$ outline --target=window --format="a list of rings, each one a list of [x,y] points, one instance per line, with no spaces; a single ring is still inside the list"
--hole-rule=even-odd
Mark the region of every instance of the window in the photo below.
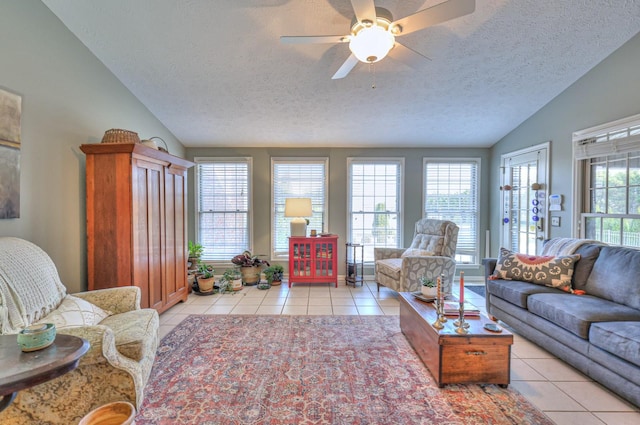
[[[476,159],[450,160],[452,159],[437,160],[424,158],[424,218],[449,220],[459,225],[459,230],[456,254],[456,261],[460,264],[478,264],[479,260],[478,231],[479,205],[479,198],[478,193],[480,160]]]
[[[202,259],[213,261],[229,261],[234,256],[250,248],[250,196],[251,158],[195,158],[196,163],[197,225],[197,239],[204,249]]]
[[[311,198],[313,214],[309,219],[308,229],[315,229],[319,233],[323,232],[328,224],[326,219],[327,203],[327,180],[328,158],[272,158],[272,209],[273,213],[272,222],[272,253],[270,257],[283,259],[288,258],[288,238],[290,234],[290,218],[284,217],[285,202],[286,198]]]
[[[364,159],[348,159],[349,202],[348,233],[350,242],[364,245],[364,262],[374,262],[374,247],[389,247],[396,248],[401,246],[401,213],[402,175],[404,164],[402,159],[377,160],[369,158]]]
[[[573,137],[577,176],[581,190],[577,204],[580,226],[580,237],[598,240],[609,244],[640,248],[640,115],[615,122],[574,133]]]

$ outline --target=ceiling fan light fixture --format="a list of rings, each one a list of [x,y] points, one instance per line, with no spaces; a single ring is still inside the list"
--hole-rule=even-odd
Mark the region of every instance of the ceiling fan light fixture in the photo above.
[[[359,61],[367,63],[373,63],[377,62],[385,57],[394,45],[395,41],[395,36],[382,27],[375,24],[374,26],[362,28],[357,33],[352,36],[349,44],[349,48]]]

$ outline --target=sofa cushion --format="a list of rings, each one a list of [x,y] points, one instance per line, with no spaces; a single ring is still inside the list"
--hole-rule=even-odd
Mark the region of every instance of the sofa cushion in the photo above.
[[[601,349],[617,356],[640,367],[640,322],[621,321],[623,322],[604,322],[592,324],[589,334],[589,339],[592,344]]]
[[[402,258],[391,258],[389,259],[384,259],[376,261],[377,272],[383,274],[399,281],[400,279],[402,263]]]
[[[521,308],[527,308],[527,299],[529,295],[539,293],[561,293],[557,289],[530,283],[520,281],[498,280],[488,280],[486,283],[487,292],[507,301]]]
[[[548,294],[532,294],[527,298],[528,311],[552,322],[585,339],[588,338],[590,327],[593,322],[608,322],[636,320],[640,321],[640,311],[629,307],[588,295],[578,296],[562,293]]]
[[[103,309],[87,301],[72,295],[67,295],[57,309],[53,311],[37,323],[53,323],[57,329],[86,326],[91,326],[99,324],[104,319],[112,314],[112,312],[103,310]]]
[[[518,280],[557,288],[568,292],[572,292],[571,281],[576,261],[580,259],[580,255],[557,256],[537,256],[518,253],[515,253],[505,248],[500,248],[500,255],[495,268],[494,277],[502,279]]]
[[[596,244],[583,244],[574,253],[580,255],[580,259],[576,262],[572,279],[572,286],[574,290],[584,290],[589,276],[598,257],[601,249],[604,245]]]
[[[600,250],[600,254],[595,262],[584,289],[586,293],[640,310],[640,250],[620,247],[606,246]]]
[[[110,328],[114,331],[116,348],[122,355],[139,362],[145,355],[155,351],[155,347],[159,322],[158,313],[152,309],[139,309],[109,316],[103,320],[100,324]]]

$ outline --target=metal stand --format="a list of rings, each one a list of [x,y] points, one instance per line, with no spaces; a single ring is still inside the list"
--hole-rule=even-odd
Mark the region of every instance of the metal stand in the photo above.
[[[347,285],[351,284],[355,287],[359,281],[361,287],[364,282],[364,269],[363,250],[364,246],[362,244],[346,243],[346,271],[345,280]]]

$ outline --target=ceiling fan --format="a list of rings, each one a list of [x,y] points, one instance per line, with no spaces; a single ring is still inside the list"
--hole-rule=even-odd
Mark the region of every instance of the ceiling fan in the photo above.
[[[295,44],[340,43],[349,43],[349,47],[352,53],[331,79],[340,79],[346,77],[359,61],[371,64],[379,61],[388,55],[411,66],[418,66],[428,58],[396,41],[396,37],[407,34],[456,18],[472,13],[475,9],[475,0],[449,0],[394,21],[392,15],[387,9],[376,7],[373,0],[351,0],[355,14],[349,35],[307,36],[281,36],[281,42]]]

